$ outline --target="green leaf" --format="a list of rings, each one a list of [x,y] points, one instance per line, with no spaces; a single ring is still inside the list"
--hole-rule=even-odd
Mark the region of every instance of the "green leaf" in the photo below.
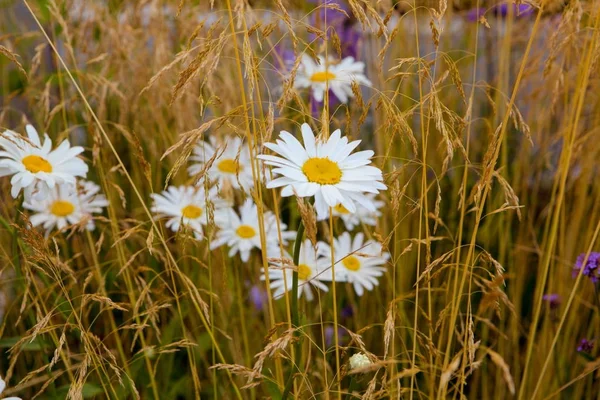
[[[83,389],[83,397],[86,398],[91,398],[102,393],[103,393],[103,389],[98,385],[90,383],[85,383]]]
[[[22,344],[21,350],[26,351],[39,351],[50,348],[49,344],[45,342],[39,338],[32,341],[28,341]],[[9,337],[0,339],[0,348],[10,348],[17,344],[22,338],[20,337]]]
[[[82,391],[84,399],[93,398],[96,396],[101,395],[104,391],[101,386],[94,383],[84,383]],[[65,399],[67,395],[71,385],[65,385],[58,388],[56,394],[54,398],[59,399]]]

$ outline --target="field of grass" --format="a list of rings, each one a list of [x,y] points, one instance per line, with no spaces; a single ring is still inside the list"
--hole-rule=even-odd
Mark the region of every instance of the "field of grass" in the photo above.
[[[387,0],[0,0],[0,376],[6,385],[1,395],[30,399],[354,399],[567,399],[600,398],[600,282],[600,165],[600,5],[594,0],[508,2]]]

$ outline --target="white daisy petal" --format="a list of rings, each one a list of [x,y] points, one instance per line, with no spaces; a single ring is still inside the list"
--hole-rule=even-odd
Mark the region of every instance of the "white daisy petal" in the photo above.
[[[316,85],[318,86],[313,86],[312,93],[312,95],[315,101],[320,103],[324,101],[325,88],[320,85]]]
[[[306,146],[306,151],[309,157],[316,157],[316,146],[314,133],[310,127],[307,123],[303,123],[301,127],[302,135],[305,148]]]
[[[303,172],[300,169],[284,167],[282,167],[278,168],[272,169],[272,172],[276,174],[282,175],[297,182],[308,182],[307,178]]]
[[[39,135],[37,131],[33,126],[28,124],[25,128],[26,130],[27,135],[29,139],[35,146],[40,147],[41,147],[41,143],[39,137]]]
[[[257,157],[258,158],[265,161],[265,164],[269,165],[278,166],[288,166],[294,168],[298,166],[292,162],[280,157],[273,156],[269,155],[262,154]],[[272,143],[268,143],[264,145],[271,144]]]
[[[298,194],[301,197],[308,197],[313,196],[320,190],[321,186],[317,184],[310,182],[303,182],[305,183],[296,184],[295,187],[297,188]]]
[[[282,197],[289,197],[295,194],[293,185],[288,185],[282,189],[281,193],[280,193]]]
[[[343,146],[340,146],[339,150],[336,150],[333,155],[332,153],[331,159],[335,161],[343,160],[347,158],[350,154],[361,142],[360,140],[357,140]],[[369,150],[365,151],[371,153],[370,159],[374,153],[373,151]]]
[[[287,177],[279,177],[268,182],[267,187],[268,188],[275,188],[288,185],[295,183],[295,181],[294,180]]]
[[[348,98],[349,96],[347,95],[345,90],[341,86],[337,85],[333,85],[332,84],[331,89],[333,93],[341,103],[345,103],[344,104],[348,102]]]

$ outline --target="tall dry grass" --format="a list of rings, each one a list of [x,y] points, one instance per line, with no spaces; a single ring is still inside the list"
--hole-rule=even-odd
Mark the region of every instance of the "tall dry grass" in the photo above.
[[[470,22],[466,8],[493,6],[478,0],[467,3],[349,0],[353,22],[362,33],[360,57],[374,86],[355,90],[357,97],[346,106],[326,106],[315,115],[304,93],[292,90],[278,65],[280,47],[310,54],[338,51],[336,34],[326,39],[327,20],[310,25],[319,1],[116,1],[0,1],[0,128],[21,131],[28,121],[52,136],[85,146],[90,178],[101,185],[111,204],[92,233],[78,227],[46,238],[30,225],[20,199],[11,199],[9,179],[1,179],[1,279],[0,374],[9,384],[3,394],[31,398],[281,398],[290,374],[294,398],[509,398],[532,399],[597,397],[600,389],[598,350],[577,352],[578,341],[600,336],[596,287],[585,275],[571,275],[577,255],[597,250],[600,215],[598,171],[600,8],[595,1],[537,2],[532,16],[487,17]],[[367,236],[380,241],[391,255],[386,274],[376,289],[359,298],[344,284],[310,302],[300,299],[299,329],[293,329],[291,297],[277,300],[267,293],[259,308],[254,295],[267,289],[258,276],[267,268],[267,255],[254,252],[248,264],[181,233],[174,234],[152,219],[149,196],[172,183],[192,183],[183,170],[194,144],[211,136],[236,135],[249,142],[254,156],[283,129],[296,133],[305,120],[319,133],[339,128],[376,152],[375,164],[383,170],[388,188],[377,228],[367,229]],[[307,210],[262,185],[257,176],[264,168],[256,162],[255,192],[234,195],[237,201],[249,196],[296,230],[300,224],[314,228]],[[364,374],[349,371],[348,358],[360,350],[374,362]],[[343,231],[343,226],[326,221],[316,224],[318,237],[326,241]],[[541,296],[558,293],[562,302],[553,306]]]

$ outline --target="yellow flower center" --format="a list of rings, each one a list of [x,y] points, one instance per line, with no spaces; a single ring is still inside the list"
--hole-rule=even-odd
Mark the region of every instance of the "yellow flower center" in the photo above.
[[[39,156],[35,155],[28,155],[21,160],[23,164],[28,171],[32,173],[43,172],[47,173],[52,172],[52,165],[45,159]]]
[[[252,227],[248,225],[241,225],[237,228],[236,232],[238,236],[244,239],[249,239],[255,236],[256,232],[253,227]]]
[[[298,275],[298,279],[304,281],[308,280],[312,274],[312,271],[310,267],[305,264],[301,264],[297,266]]]
[[[335,211],[341,214],[348,214],[350,213],[341,203],[337,205],[334,208]]]
[[[191,204],[186,206],[181,210],[183,216],[190,219],[194,219],[198,218],[203,214],[203,210],[199,207]]]
[[[75,209],[75,207],[71,202],[62,200],[56,200],[51,206],[51,213],[58,217],[65,217],[71,214]]]
[[[217,168],[222,172],[232,174],[236,174],[243,169],[242,168],[242,167],[237,160],[233,159],[223,159],[217,164]]]
[[[320,83],[326,82],[332,80],[336,78],[335,74],[327,70],[326,71],[322,71],[316,72],[309,78],[313,82],[322,82]]]
[[[342,263],[345,268],[351,271],[357,271],[361,268],[361,264],[358,258],[354,256],[348,256],[342,260]]]
[[[342,176],[342,172],[337,163],[332,161],[327,158],[309,158],[302,167],[302,171],[310,182],[317,183],[323,185],[330,185],[340,183]]]

